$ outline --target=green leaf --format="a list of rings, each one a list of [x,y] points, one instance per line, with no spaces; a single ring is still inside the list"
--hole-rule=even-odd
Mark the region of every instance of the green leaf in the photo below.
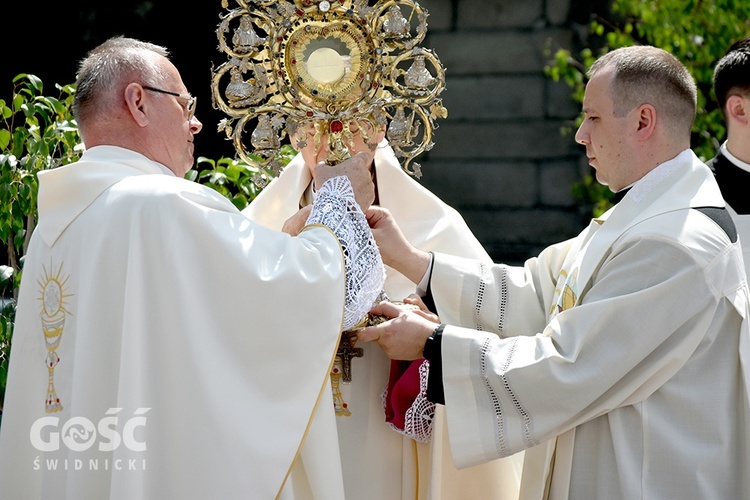
[[[0,265],[0,287],[4,287],[9,281],[12,281],[15,270],[10,266],[4,265]]]
[[[42,80],[36,76],[32,74],[29,74],[27,78],[30,83],[39,95],[43,92],[43,87]]]
[[[209,182],[212,184],[218,185],[222,185],[226,182],[227,178],[227,177],[224,173],[217,171],[213,171],[209,177]]]

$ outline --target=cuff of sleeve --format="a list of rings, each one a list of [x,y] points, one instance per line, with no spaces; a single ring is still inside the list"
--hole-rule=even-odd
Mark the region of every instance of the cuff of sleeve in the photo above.
[[[429,265],[417,289],[417,293],[421,298],[427,309],[433,312],[437,312],[436,306],[434,300],[431,289],[431,278],[434,259],[434,252],[429,252],[431,257]]]
[[[426,271],[417,287],[417,293],[420,297],[424,297],[428,293],[432,271],[432,269],[434,258],[434,253],[429,251],[430,255],[430,262]]]
[[[442,334],[446,325],[441,323],[426,341],[422,356],[430,362],[426,395],[428,401],[438,404],[445,404],[444,390],[442,376],[442,355],[441,350]]]

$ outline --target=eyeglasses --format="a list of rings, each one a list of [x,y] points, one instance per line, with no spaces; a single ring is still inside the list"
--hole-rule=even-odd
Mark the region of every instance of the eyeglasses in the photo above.
[[[178,93],[157,88],[148,86],[142,86],[144,89],[177,97],[183,99],[187,100],[186,109],[188,112],[188,121],[192,119],[195,113],[196,103],[197,98],[189,94]]]

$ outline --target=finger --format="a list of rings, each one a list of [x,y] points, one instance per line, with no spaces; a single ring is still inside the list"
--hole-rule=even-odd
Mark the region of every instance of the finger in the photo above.
[[[357,340],[363,342],[379,341],[381,337],[381,328],[379,324],[378,326],[374,326],[368,327],[356,331]]]
[[[376,205],[372,205],[365,211],[365,215],[369,226],[374,229],[377,228],[378,224],[386,218],[387,210],[382,207]]]
[[[428,310],[421,297],[414,293],[413,293],[403,299],[403,302],[412,305],[417,306],[423,310]]]
[[[396,318],[404,310],[396,304],[392,302],[386,301],[382,301],[374,306],[370,311],[372,314],[385,316],[389,318]]]

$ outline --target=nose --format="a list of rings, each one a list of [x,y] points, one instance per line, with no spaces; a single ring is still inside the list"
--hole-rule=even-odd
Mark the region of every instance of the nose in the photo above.
[[[585,128],[586,123],[584,118],[584,120],[579,127],[575,135],[575,140],[578,144],[585,145],[589,143],[589,136]]]
[[[199,133],[202,129],[203,125],[202,124],[195,115],[193,115],[190,120],[190,129],[193,134],[195,134]]]

